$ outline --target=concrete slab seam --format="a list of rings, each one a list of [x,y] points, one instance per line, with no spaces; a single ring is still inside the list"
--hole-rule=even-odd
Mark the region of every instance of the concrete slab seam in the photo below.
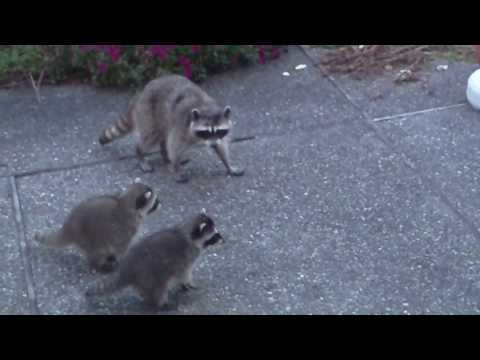
[[[36,298],[33,276],[33,272],[29,258],[29,249],[26,241],[25,228],[21,208],[20,200],[17,189],[16,178],[12,175],[10,178],[10,183],[15,220],[17,231],[17,238],[19,242],[20,253],[24,264],[24,272],[27,289],[27,293],[31,310],[33,314],[40,314]]]
[[[406,113],[401,114],[382,117],[373,119],[372,122],[381,122],[393,120],[401,118],[407,118],[429,113],[433,112],[437,112],[444,111],[467,106],[466,102],[458,104],[457,104],[440,107],[437,107],[423,110]]]
[[[126,155],[114,159],[110,159],[88,162],[67,166],[62,166],[35,170],[23,172],[14,173],[11,175],[6,175],[3,177],[8,177],[13,176],[16,178],[24,178],[38,175],[79,169],[84,168],[93,167],[101,165],[130,160],[136,159],[136,155]],[[232,144],[240,143],[254,140],[257,138],[254,136],[248,136],[240,138],[236,138],[232,140]],[[147,158],[158,155],[161,152],[156,152],[146,156]]]

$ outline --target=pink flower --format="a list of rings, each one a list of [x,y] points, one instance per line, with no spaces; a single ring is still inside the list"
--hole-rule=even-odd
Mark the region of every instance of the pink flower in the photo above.
[[[114,63],[118,61],[120,59],[121,55],[121,50],[119,46],[109,46],[107,50],[107,51],[110,55],[111,58]]]
[[[161,60],[165,60],[167,58],[170,51],[172,49],[176,46],[174,45],[152,45],[149,50],[152,55],[157,57],[161,59]]]
[[[266,62],[266,57],[265,50],[262,46],[259,50],[259,60],[261,64],[265,64]]]
[[[281,54],[280,49],[281,48],[275,47],[271,50],[271,55],[273,59],[275,59],[279,58]]]
[[[99,63],[97,67],[99,72],[99,73],[103,74],[107,72],[108,68],[108,65],[106,63],[100,62],[102,63]]]
[[[195,54],[199,52],[200,52],[201,48],[201,45],[192,45],[191,48],[192,53]]]
[[[80,51],[84,53],[87,52],[91,51],[95,49],[95,45],[80,45],[79,47]]]
[[[179,62],[183,67],[185,77],[190,78],[191,78],[193,73],[192,69],[192,65],[190,60],[184,56],[179,56],[178,60]]]
[[[96,51],[99,52],[105,51],[105,49],[109,46],[107,45],[96,45],[94,46]]]

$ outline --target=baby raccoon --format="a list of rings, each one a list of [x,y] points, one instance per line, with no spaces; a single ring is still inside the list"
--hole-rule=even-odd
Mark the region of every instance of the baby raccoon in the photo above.
[[[125,253],[132,240],[143,223],[145,216],[154,212],[158,207],[160,203],[157,197],[151,188],[141,183],[136,183],[131,186],[125,194],[117,196],[100,196],[92,198],[83,202],[72,211],[60,230],[47,236],[36,235],[36,241],[45,245],[53,247],[60,247],[75,246],[85,255],[91,267],[97,271],[104,273],[112,272],[117,268],[119,260]]]
[[[159,147],[165,163],[169,164],[171,171],[176,174],[176,181],[181,183],[190,181],[186,171],[180,167],[189,161],[182,158],[186,151],[194,145],[201,143],[206,144],[214,150],[225,166],[229,174],[233,176],[240,176],[244,175],[244,170],[231,165],[229,150],[232,129],[231,112],[231,107],[221,108],[204,90],[186,78],[178,75],[169,75],[150,82],[139,96],[133,100],[126,115],[112,127],[104,131],[99,139],[100,145],[105,145],[134,131],[138,133],[140,139],[136,149],[141,168],[145,172],[152,172],[154,167],[144,158],[147,153]]]
[[[128,287],[133,287],[150,307],[161,308],[168,304],[168,291],[180,285],[183,290],[196,289],[192,276],[193,265],[205,248],[224,241],[222,235],[218,232],[212,219],[205,214],[201,214],[178,226],[154,234],[145,238],[131,247],[120,264],[118,272],[110,279],[99,282],[86,292],[86,297],[103,296],[114,293]]]

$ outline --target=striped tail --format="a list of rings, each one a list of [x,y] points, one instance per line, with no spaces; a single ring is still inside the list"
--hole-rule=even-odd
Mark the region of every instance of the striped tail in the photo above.
[[[91,286],[85,293],[85,296],[88,298],[99,297],[109,295],[114,293],[124,287],[121,283],[119,279],[119,273],[115,273],[111,278],[99,281]]]
[[[103,132],[99,139],[99,143],[103,146],[108,144],[114,141],[127,135],[132,132],[134,127],[132,113],[131,109],[127,112],[127,116],[122,116],[120,120],[114,125]]]

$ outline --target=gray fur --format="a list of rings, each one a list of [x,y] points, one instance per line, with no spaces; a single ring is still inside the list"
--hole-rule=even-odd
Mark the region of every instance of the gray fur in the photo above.
[[[229,107],[223,108],[203,90],[198,86],[186,78],[178,75],[170,75],[151,81],[143,91],[130,105],[127,116],[123,118],[112,128],[105,130],[100,138],[100,143],[104,145],[133,131],[137,132],[139,136],[139,142],[136,149],[142,170],[146,172],[154,171],[152,165],[145,159],[145,155],[150,152],[159,149],[165,162],[170,165],[170,169],[176,175],[177,182],[187,182],[189,178],[186,172],[182,170],[183,156],[193,145],[201,143],[208,145],[213,148],[225,166],[229,174],[235,176],[243,176],[244,170],[231,165],[229,153],[229,146],[231,137],[232,123],[230,119],[231,111]],[[211,131],[211,139],[206,139],[198,136],[197,129]],[[218,130],[228,130],[228,135],[223,137]]]
[[[169,291],[180,286],[184,290],[197,288],[193,282],[192,273],[195,262],[205,248],[223,240],[221,236],[217,231],[213,222],[207,215],[201,214],[182,224],[166,230],[161,231],[145,238],[131,247],[125,257],[121,262],[117,273],[109,279],[99,282],[86,291],[87,298],[108,295],[128,287],[134,288],[149,306],[159,309],[168,304]],[[207,218],[213,226],[203,229],[202,225]],[[197,235],[201,228],[201,235]]]
[[[51,247],[60,247],[75,246],[83,253],[92,268],[100,272],[110,272],[116,269],[121,258],[125,253],[148,213],[155,210],[159,203],[157,197],[150,188],[145,185],[138,183],[131,186],[125,194],[114,196],[100,196],[89,199],[83,202],[72,211],[63,225],[59,230],[51,234],[42,236],[38,234],[35,238],[38,242]],[[145,197],[146,193],[150,193],[150,197]]]

